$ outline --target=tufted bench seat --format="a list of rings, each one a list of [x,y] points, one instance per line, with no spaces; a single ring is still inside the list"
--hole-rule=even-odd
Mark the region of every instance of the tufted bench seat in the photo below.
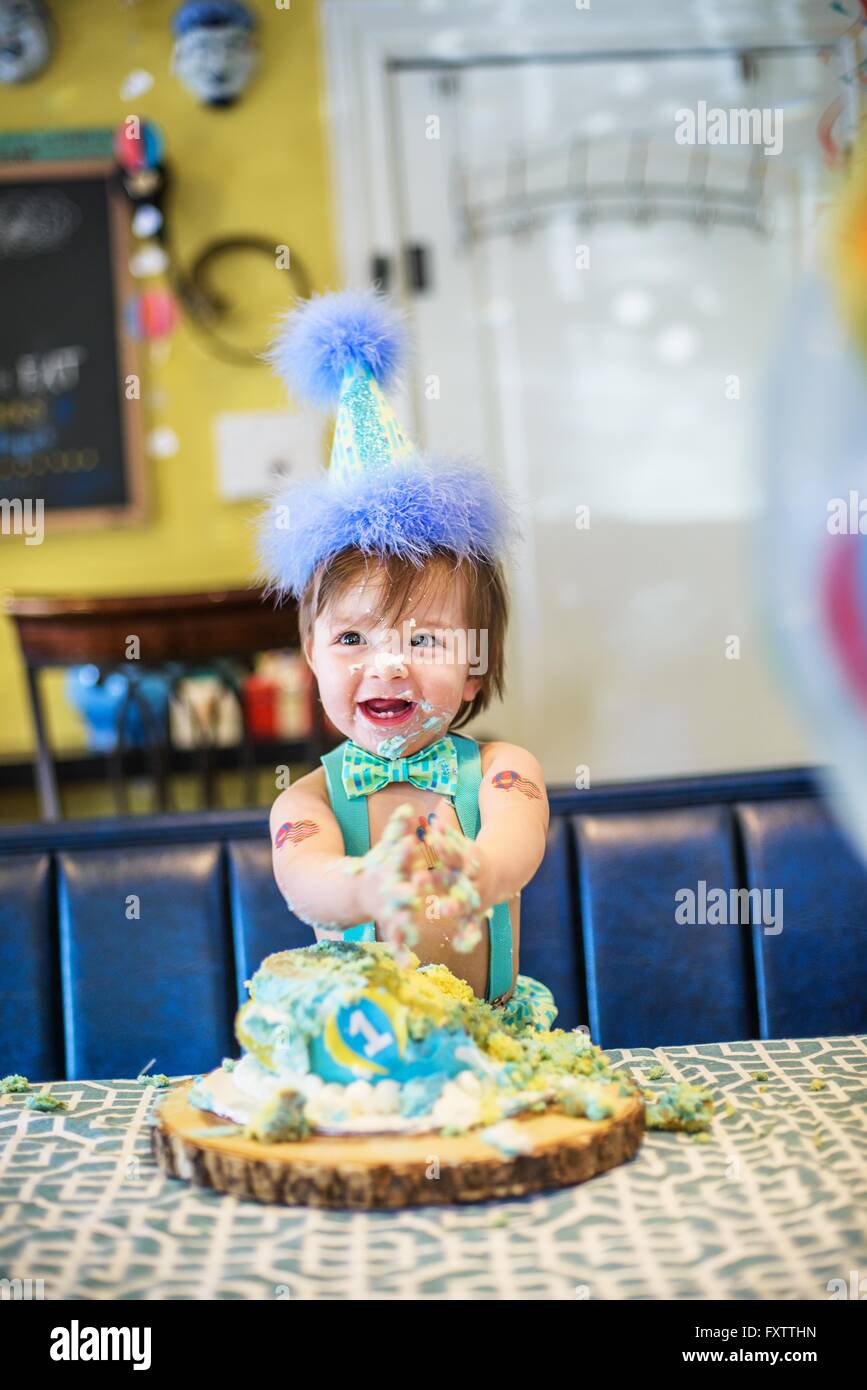
[[[550,985],[560,1006],[559,1027],[588,1024],[593,1040],[605,1047],[633,1047],[867,1032],[867,874],[842,840],[808,772],[770,772],[551,792],[552,815],[546,859],[522,895],[521,969]],[[236,1050],[231,1024],[247,980],[266,953],[311,943],[311,930],[288,912],[272,880],[266,813],[258,810],[22,826],[0,830],[0,1074],[23,1071],[31,1080],[130,1077],[156,1057],[156,1069],[174,1075],[202,1071]]]

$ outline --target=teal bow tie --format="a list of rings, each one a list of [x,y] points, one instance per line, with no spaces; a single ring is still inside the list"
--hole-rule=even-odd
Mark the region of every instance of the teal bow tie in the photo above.
[[[342,767],[343,788],[350,799],[369,795],[390,783],[409,782],[421,789],[435,791],[445,796],[455,796],[458,783],[458,762],[456,748],[451,736],[446,736],[407,758],[389,760],[378,757],[349,740],[345,746]]]

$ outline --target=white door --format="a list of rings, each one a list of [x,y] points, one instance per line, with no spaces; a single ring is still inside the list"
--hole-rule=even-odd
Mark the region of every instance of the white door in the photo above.
[[[417,345],[408,414],[427,450],[479,454],[520,499],[525,541],[511,577],[514,602],[506,703],[486,713],[471,732],[514,740],[534,749],[550,782],[582,782],[799,763],[812,758],[770,673],[756,615],[754,572],[764,488],[756,441],[766,375],[786,302],[797,275],[814,261],[818,212],[826,177],[817,125],[840,91],[839,64],[810,41],[738,51],[614,53],[520,52],[439,57],[404,44],[382,73],[383,98],[365,158],[379,169],[369,253],[387,253],[394,290],[406,299]],[[714,110],[726,115],[727,144],[708,143]],[[759,112],[759,125],[732,113]]]

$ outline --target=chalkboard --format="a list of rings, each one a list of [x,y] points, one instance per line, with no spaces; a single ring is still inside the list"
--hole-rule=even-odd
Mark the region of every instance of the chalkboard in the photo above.
[[[6,165],[0,168],[0,498],[43,499],[46,526],[99,524],[109,520],[134,521],[142,518],[144,506],[138,391],[128,378],[137,376],[134,345],[123,327],[124,302],[128,296],[128,210],[110,160]]]

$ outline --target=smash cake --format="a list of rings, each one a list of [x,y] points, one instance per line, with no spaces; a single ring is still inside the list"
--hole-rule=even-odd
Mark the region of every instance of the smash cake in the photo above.
[[[243,1055],[194,1080],[188,1104],[241,1126],[245,1138],[267,1143],[292,1142],[323,1135],[412,1134],[433,1131],[455,1135],[474,1130],[504,1152],[521,1152],[521,1126],[510,1124],[511,1116],[551,1109],[600,1121],[615,1115],[626,1097],[648,1096],[625,1070],[613,1068],[609,1058],[582,1033],[525,1026],[504,1020],[502,1011],[476,998],[471,988],[442,965],[422,966],[412,953],[399,965],[387,944],[325,940],[306,948],[282,951],[268,956],[247,984],[250,996],[236,1014],[235,1031]],[[658,1127],[700,1129],[709,1123],[710,1101],[698,1088],[682,1086],[644,1111],[646,1120]]]

